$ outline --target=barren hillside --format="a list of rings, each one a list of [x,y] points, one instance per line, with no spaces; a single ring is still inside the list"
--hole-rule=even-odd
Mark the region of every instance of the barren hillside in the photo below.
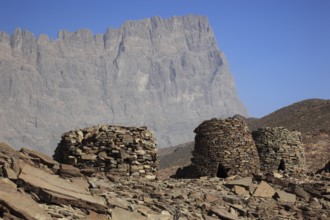
[[[315,172],[326,164],[330,159],[330,100],[314,99],[309,99],[301,101],[280,109],[266,116],[259,119],[255,118],[250,118],[246,119],[251,131],[261,127],[268,127],[282,126],[292,130],[297,130],[302,132],[303,140],[306,156],[307,164],[311,172]],[[174,172],[172,166],[182,166],[190,162],[191,152],[194,146],[194,141],[177,147],[170,148],[171,150],[163,150],[172,153],[161,155],[161,168],[166,168],[165,172]]]

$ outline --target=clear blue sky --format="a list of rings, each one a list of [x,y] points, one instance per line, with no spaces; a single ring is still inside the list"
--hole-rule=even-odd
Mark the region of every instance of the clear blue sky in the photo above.
[[[43,32],[55,40],[58,30],[65,29],[72,31],[81,28],[87,28],[92,30],[94,34],[104,33],[108,27],[119,27],[125,20],[132,20],[155,16],[167,17],[190,14],[195,14],[207,16],[215,33],[219,48],[224,51],[228,59],[231,71],[234,77],[240,98],[248,109],[250,116],[260,117],[270,113],[275,110],[298,101],[309,98],[330,98],[330,0],[188,0],[119,0],[115,1],[107,0],[100,1],[96,0],[31,0],[27,1],[19,0],[0,0],[0,30],[11,34],[17,26],[31,31],[37,36]]]

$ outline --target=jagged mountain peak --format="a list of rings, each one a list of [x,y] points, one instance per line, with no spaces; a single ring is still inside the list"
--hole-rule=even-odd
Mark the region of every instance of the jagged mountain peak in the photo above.
[[[90,125],[109,123],[127,126],[131,125],[138,126],[146,125],[155,132],[160,147],[170,146],[185,142],[193,137],[193,128],[202,121],[214,117],[225,117],[237,114],[246,115],[246,111],[239,99],[224,54],[218,49],[214,35],[206,17],[202,16],[189,15],[164,19],[158,17],[126,22],[118,29],[109,28],[105,34],[94,35],[89,29],[80,29],[74,32],[59,30],[58,39],[52,40],[46,35],[41,35],[37,38],[29,31],[17,29],[8,41],[8,34],[0,33],[0,100],[2,104],[0,108],[0,138],[14,146],[30,146],[51,154],[60,139],[60,134],[67,130]]]

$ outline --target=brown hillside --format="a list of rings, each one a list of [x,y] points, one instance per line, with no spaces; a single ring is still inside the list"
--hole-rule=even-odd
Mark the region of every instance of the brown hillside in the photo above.
[[[304,133],[310,133],[314,134],[320,131],[330,133],[330,100],[314,99],[310,99],[301,101],[280,109],[266,116],[259,119],[251,119],[247,120],[248,123],[251,130],[255,130],[260,127],[273,127],[282,126],[291,130],[296,130],[300,131]]]
[[[273,127],[282,126],[291,130],[297,130],[302,132],[303,136],[303,140],[307,162],[309,169],[314,172],[323,167],[330,159],[330,100],[314,99],[307,99],[309,100],[304,100],[278,110],[260,119],[254,118],[246,119],[251,131],[261,127]],[[161,162],[161,169],[167,168],[172,171],[169,167],[190,163],[191,151],[193,150],[194,142],[190,142],[185,145],[181,145],[180,147],[172,147],[171,150],[163,150],[164,154],[160,156]]]
[[[194,142],[190,142],[176,146],[168,148],[160,149],[159,153],[160,159],[161,157],[160,165],[160,169],[175,165],[180,166],[184,166],[190,164],[190,160],[192,156],[193,146],[194,148]]]

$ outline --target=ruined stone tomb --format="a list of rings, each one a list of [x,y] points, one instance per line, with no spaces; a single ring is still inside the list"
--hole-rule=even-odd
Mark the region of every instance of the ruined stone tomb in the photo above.
[[[210,176],[214,177],[216,176],[224,178],[229,176],[238,174],[242,176],[246,176],[252,173],[255,173],[259,171],[259,160],[256,148],[253,140],[245,121],[235,118],[228,118],[224,120],[218,119],[213,119],[205,121],[196,128],[194,132],[196,133],[195,140],[195,146],[193,154],[192,165],[197,171],[200,176]]]
[[[306,169],[306,161],[303,146],[302,147],[301,133],[297,131],[289,131],[288,129],[281,127],[267,127],[265,128],[260,128],[256,131],[252,132],[253,137],[257,148],[260,160],[260,166],[262,171],[269,172],[281,170],[290,172],[293,174],[305,171]]]
[[[122,176],[143,176],[149,178],[156,177],[154,175],[158,168],[158,154],[156,146],[156,141],[152,133],[145,127],[127,127],[107,125],[99,125],[64,133],[62,136],[61,141],[55,151],[54,159],[62,163],[74,165],[74,166],[84,170],[100,171]]]

